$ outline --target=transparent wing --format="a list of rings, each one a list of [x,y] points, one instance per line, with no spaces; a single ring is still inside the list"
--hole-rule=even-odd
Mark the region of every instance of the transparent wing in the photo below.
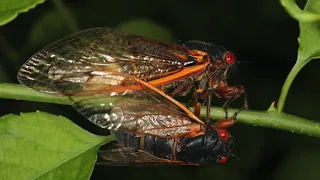
[[[98,94],[91,96],[72,96],[74,103],[73,107],[88,119],[88,120],[102,128],[108,129],[112,131],[120,131],[124,132],[128,131],[133,132],[138,135],[150,135],[164,137],[174,137],[183,135],[189,132],[200,128],[200,122],[189,117],[186,112],[166,98],[151,89],[141,85],[142,90],[129,92],[121,96],[113,96],[110,94]]]
[[[120,86],[126,86],[135,83],[123,77],[122,75],[130,75],[147,81],[163,77],[174,73],[182,69],[186,60],[193,57],[187,54],[188,50],[183,46],[158,42],[108,28],[96,28],[85,30],[66,37],[50,45],[33,55],[21,68],[18,73],[18,81],[23,84],[37,90],[54,93],[65,93],[70,94],[80,92],[104,89]]]
[[[100,157],[106,160],[116,162],[127,162],[146,161],[159,161],[160,159],[148,153],[141,151],[140,152],[135,150],[132,148],[128,147],[124,147],[124,148],[111,149],[102,151],[99,152]]]
[[[142,151],[136,151],[131,148],[128,147],[124,148],[113,149],[102,151],[99,152],[99,156],[104,160],[96,163],[99,165],[118,166],[157,166],[166,165],[164,166],[173,165],[192,165],[191,163],[180,161],[173,161],[156,157],[146,152]]]
[[[188,117],[185,111],[159,94],[136,82],[137,78],[146,81],[179,71],[183,67],[183,63],[188,59],[186,54],[188,50],[181,46],[168,44],[150,40],[115,30],[106,28],[95,28],[74,34],[52,44],[35,54],[23,65],[18,74],[18,79],[21,83],[34,89],[50,93],[61,93],[69,96],[74,102],[73,106],[82,114],[95,124],[103,128],[114,130],[132,131],[144,133],[159,134],[164,132],[162,129],[166,128],[166,134],[175,135],[184,127],[194,123],[202,123]],[[186,127],[184,131],[191,130]]]

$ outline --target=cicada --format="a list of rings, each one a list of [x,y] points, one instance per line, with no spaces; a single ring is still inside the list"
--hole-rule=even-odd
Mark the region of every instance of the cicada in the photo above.
[[[234,120],[221,120],[215,124],[209,123],[207,125],[185,107],[162,91],[142,80],[127,76],[126,80],[131,82],[135,81],[137,86],[140,86],[138,90],[126,93],[119,96],[113,92],[103,93],[87,96],[69,96],[73,103],[73,107],[79,112],[96,125],[109,131],[114,136],[117,143],[112,145],[113,149],[100,150],[99,155],[101,160],[97,163],[101,165],[118,166],[156,166],[185,165],[193,165],[197,166],[212,162],[225,163],[230,155],[234,147],[234,139],[226,128],[234,124]]]
[[[133,97],[126,99],[120,99],[115,101],[107,108],[97,108],[97,101],[92,101],[93,98],[78,100],[74,107],[89,118],[93,122],[101,127],[109,129],[120,146],[116,148],[99,152],[100,157],[105,160],[98,164],[121,166],[133,165],[138,166],[161,165],[203,165],[211,162],[226,163],[234,147],[234,143],[233,138],[226,128],[234,124],[234,120],[222,120],[214,124],[210,123],[206,124],[181,104],[169,96],[158,89],[141,80],[136,80],[141,86],[142,91],[135,91]],[[99,106],[103,102],[108,102],[103,100],[104,96],[96,95],[99,100]],[[111,96],[105,96],[107,99]]]
[[[109,28],[94,28],[79,32],[64,38],[46,47],[35,54],[23,65],[18,74],[18,79],[20,83],[41,91],[51,93],[61,93],[66,95],[81,96],[85,96],[104,93],[125,94],[129,92],[137,91],[141,90],[141,86],[135,81],[127,81],[126,75],[142,80],[153,86],[159,87],[163,91],[172,96],[183,95],[193,89],[193,104],[196,105],[202,99],[207,102],[207,116],[206,121],[210,122],[210,106],[212,95],[227,99],[223,107],[227,109],[230,103],[242,94],[246,94],[243,86],[228,86],[226,81],[228,69],[235,64],[236,58],[234,54],[221,46],[197,41],[178,42],[173,44],[157,41],[130,34]],[[247,102],[245,96],[244,105],[236,114],[241,110],[247,108]]]

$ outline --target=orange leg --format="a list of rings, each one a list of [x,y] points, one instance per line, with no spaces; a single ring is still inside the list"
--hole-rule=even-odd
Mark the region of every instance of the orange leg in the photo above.
[[[235,120],[233,119],[223,119],[225,120],[221,120],[215,123],[215,127],[219,128],[223,128],[223,129],[233,126],[235,124]]]
[[[194,114],[198,117],[200,116],[201,108],[201,104],[200,103],[196,103],[195,106],[194,110]]]
[[[220,98],[225,98],[228,100],[224,103],[223,107],[226,113],[226,117],[224,118],[228,119],[228,114],[227,110],[229,106],[234,100],[238,98],[243,94],[244,96],[244,103],[242,107],[238,111],[234,113],[233,118],[234,119],[236,119],[236,116],[243,110],[248,109],[247,95],[243,86],[223,86],[225,87],[216,88],[214,91],[216,95]]]

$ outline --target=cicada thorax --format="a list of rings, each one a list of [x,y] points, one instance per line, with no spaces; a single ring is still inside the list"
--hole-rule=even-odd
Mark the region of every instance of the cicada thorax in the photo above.
[[[184,96],[198,89],[200,82],[202,82],[204,80],[203,75],[204,77],[204,72],[200,72],[200,73],[184,78],[168,83],[157,87],[161,89],[161,90],[167,93],[172,97],[179,96]]]
[[[194,91],[193,96],[193,105],[196,105],[202,98],[207,104],[206,123],[210,122],[210,108],[211,104],[212,96],[217,96],[215,97],[226,99],[226,101],[223,106],[225,110],[226,114],[226,120],[228,116],[227,110],[232,102],[243,94],[244,96],[244,102],[242,107],[238,111],[233,114],[234,120],[239,112],[248,108],[248,104],[246,95],[244,87],[240,85],[236,86],[229,86],[227,82],[227,77],[229,70],[235,63],[236,57],[231,51],[227,51],[224,47],[217,45],[196,41],[189,41],[185,42],[179,42],[177,43],[197,52],[203,52],[202,61],[199,61],[203,63],[207,62],[206,68],[202,71],[200,76],[196,80],[191,83],[193,87]],[[176,88],[175,92],[179,91],[180,89],[184,89],[182,85]],[[183,91],[177,93],[173,93],[173,95],[178,94],[184,94]]]

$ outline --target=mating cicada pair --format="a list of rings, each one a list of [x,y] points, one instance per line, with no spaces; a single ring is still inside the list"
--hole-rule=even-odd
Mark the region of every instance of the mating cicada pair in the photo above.
[[[21,84],[46,93],[55,93],[67,96],[73,101],[73,107],[90,121],[100,127],[109,130],[118,143],[118,147],[100,152],[100,157],[104,159],[104,164],[113,165],[145,165],[156,164],[179,165],[200,165],[210,162],[226,162],[234,146],[234,140],[226,128],[234,124],[234,119],[226,119],[213,124],[210,120],[210,109],[211,99],[213,95],[227,100],[223,107],[227,109],[230,103],[244,93],[244,86],[228,86],[226,80],[228,70],[235,62],[235,55],[220,46],[196,41],[180,42],[172,44],[152,40],[108,28],[94,28],[71,35],[48,46],[35,54],[23,65],[18,73],[18,79]],[[185,94],[190,91],[193,95],[194,114],[171,97]],[[200,109],[199,103],[205,101],[207,105],[207,115],[205,123],[199,119]],[[247,108],[246,98],[243,107],[239,110]]]

